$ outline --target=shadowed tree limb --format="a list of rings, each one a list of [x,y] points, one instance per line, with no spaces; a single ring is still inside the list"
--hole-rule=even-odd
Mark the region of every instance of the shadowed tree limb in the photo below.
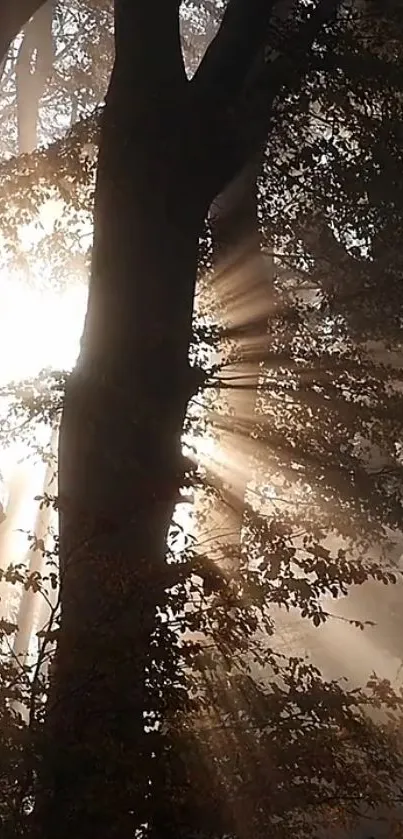
[[[260,81],[260,74],[251,73],[262,49],[270,42],[270,30],[278,24],[277,11],[282,6],[274,0],[230,0],[217,34],[208,48],[194,77],[193,84],[206,94],[213,106],[228,107],[234,104],[244,91],[246,83],[251,86]],[[266,68],[270,65],[270,82],[274,74],[277,82],[278,69],[282,78],[284,66],[294,62],[296,54],[306,55],[324,25],[333,20],[342,0],[320,0],[306,22],[298,27],[291,37],[286,38],[280,54],[276,60],[267,62]],[[288,27],[299,22],[295,19],[295,8],[292,2],[288,9],[289,20],[282,20],[282,27],[286,33]]]
[[[342,0],[321,0],[306,22],[297,27],[292,34],[283,43],[280,50],[269,49],[268,59],[263,62],[256,54],[254,64],[250,69],[231,112],[227,117],[227,131],[230,138],[227,142],[225,157],[225,164],[227,168],[227,182],[230,182],[235,173],[241,169],[249,158],[257,153],[265,142],[270,129],[274,102],[283,89],[293,89],[310,67],[313,45],[325,26],[334,22]],[[286,28],[292,25],[292,20],[284,22]],[[270,36],[266,44],[270,48]]]
[[[213,99],[215,104],[228,105],[236,98],[257,55],[265,43],[272,10],[276,0],[230,0],[217,34],[208,48],[194,77],[194,84],[204,91],[208,92],[209,100]]]

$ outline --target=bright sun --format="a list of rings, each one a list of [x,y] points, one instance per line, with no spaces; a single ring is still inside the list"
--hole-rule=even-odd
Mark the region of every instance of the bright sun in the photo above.
[[[77,355],[85,310],[87,291],[84,284],[77,285],[63,292],[50,289],[38,290],[7,275],[0,273],[0,298],[2,302],[0,313],[0,386],[10,381],[35,376],[42,368],[49,367],[60,369],[71,368]]]

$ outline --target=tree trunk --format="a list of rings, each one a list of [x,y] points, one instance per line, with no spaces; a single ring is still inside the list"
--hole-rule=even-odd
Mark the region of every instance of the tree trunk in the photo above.
[[[147,709],[145,680],[150,638],[155,625],[157,605],[162,605],[169,575],[165,560],[167,534],[183,477],[180,449],[180,439],[189,393],[187,357],[191,323],[191,293],[197,266],[197,233],[179,236],[153,202],[146,211],[139,191],[138,198],[117,181],[105,204],[106,158],[101,164],[97,195],[97,229],[89,309],[80,362],[68,385],[60,437],[59,462],[61,586],[62,619],[58,653],[56,684],[48,718],[55,750],[51,765],[54,785],[48,835],[86,837],[133,837],[133,820],[129,811],[146,793],[148,768],[142,718]],[[115,285],[109,290],[102,284],[111,271]],[[127,246],[122,246],[122,226]],[[63,825],[59,823],[61,809],[64,814]]]
[[[188,361],[200,231],[204,209],[193,199],[186,155],[189,116],[185,103],[186,80],[184,74],[172,79],[170,93],[156,88],[143,91],[137,83],[140,68],[135,65],[143,46],[127,39],[127,26],[141,38],[138,16],[148,17],[151,31],[152,11],[125,4],[125,27],[117,14],[117,57],[107,98],[102,130],[95,204],[93,260],[86,320],[79,361],[68,383],[60,432],[59,468],[61,593],[62,615],[55,676],[48,716],[48,745],[43,782],[47,792],[37,808],[41,839],[60,838],[133,839],[135,827],[144,820],[144,810],[149,791],[151,738],[144,735],[144,716],[148,705],[146,669],[150,659],[150,638],[155,627],[157,606],[164,602],[164,591],[172,578],[165,560],[167,535],[184,473],[180,441],[187,403],[192,391],[191,372]],[[164,67],[165,82],[169,82],[169,68]]]
[[[53,0],[47,0],[26,26],[16,63],[17,99],[18,142],[18,153],[31,153],[37,146],[37,131],[40,101],[44,92],[46,82],[52,70],[53,56],[52,24],[53,16]]]
[[[18,628],[14,640],[13,648],[14,654],[21,664],[25,664],[29,649],[30,642],[33,634],[38,628],[38,618],[40,613],[44,611],[42,607],[41,595],[30,587],[22,592],[18,613],[17,622]],[[26,565],[29,574],[45,574],[47,569],[44,568],[44,546],[47,541],[52,514],[52,508],[44,505],[43,509],[38,509],[34,526],[34,535],[37,543],[27,552]],[[55,493],[55,464],[51,462],[47,465],[44,477],[43,492],[51,495]],[[55,455],[57,435],[53,430],[51,441],[51,452]]]
[[[24,490],[26,493],[27,479],[26,470],[21,466],[13,475],[8,486],[8,497],[5,509],[5,513],[0,525],[0,571],[5,572],[8,566],[16,561],[15,552],[15,535],[20,524],[19,518],[24,496]],[[0,617],[9,620],[13,617],[10,611],[10,584],[3,579],[0,582]]]

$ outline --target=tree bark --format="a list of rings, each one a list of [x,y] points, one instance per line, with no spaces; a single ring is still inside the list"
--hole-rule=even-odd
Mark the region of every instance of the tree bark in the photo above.
[[[198,238],[205,210],[192,196],[187,147],[192,145],[185,73],[179,56],[179,29],[172,5],[161,4],[161,57],[149,54],[151,37],[159,43],[159,28],[154,26],[155,12],[146,4],[117,3],[116,56],[102,127],[95,204],[93,259],[88,308],[79,361],[67,387],[59,446],[60,546],[62,616],[54,685],[48,715],[48,745],[44,783],[47,793],[40,802],[37,815],[42,839],[95,836],[99,839],[132,839],[135,827],[142,822],[149,789],[151,743],[144,734],[144,714],[147,710],[147,669],[158,604],[162,604],[170,576],[165,559],[167,534],[184,474],[180,440],[187,404],[192,388],[188,359],[198,254]]]
[[[143,189],[135,195],[118,179],[105,192],[107,153],[100,165],[97,193],[97,233],[94,244],[94,267],[87,320],[80,362],[67,387],[60,437],[59,462],[61,585],[62,615],[55,688],[48,717],[54,750],[50,765],[53,789],[45,836],[63,836],[132,837],[143,799],[147,796],[148,748],[143,729],[148,702],[146,680],[150,638],[155,626],[157,606],[164,603],[164,591],[170,580],[165,560],[167,534],[183,477],[180,438],[190,389],[187,357],[191,324],[191,302],[197,262],[197,233],[172,229],[161,208],[156,207],[153,198],[145,209]],[[114,289],[102,285],[108,274],[114,276]],[[61,809],[64,813],[63,826],[59,823]],[[137,806],[136,820],[130,813]]]

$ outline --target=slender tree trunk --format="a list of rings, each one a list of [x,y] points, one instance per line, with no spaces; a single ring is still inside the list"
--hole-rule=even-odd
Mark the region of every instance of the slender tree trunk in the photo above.
[[[3,573],[11,563],[16,561],[15,550],[15,536],[20,523],[19,518],[27,486],[27,473],[21,466],[13,475],[8,488],[8,498],[5,510],[5,515],[0,524],[0,569]],[[9,620],[11,619],[10,608],[10,585],[3,578],[0,583],[0,616]]]
[[[41,595],[31,587],[22,591],[17,620],[18,629],[15,635],[13,649],[15,655],[23,665],[28,654],[31,637],[38,625],[38,616],[42,610]],[[28,570],[30,574],[44,574],[44,553],[43,548],[48,536],[52,513],[52,508],[46,506],[38,510],[34,530],[36,545],[28,553],[26,560]],[[52,495],[55,491],[55,463],[50,463],[46,469],[44,478],[43,491]],[[57,436],[55,430],[52,435],[51,445],[53,453],[55,453]]]
[[[30,153],[37,147],[37,133],[40,101],[44,92],[46,82],[52,70],[53,56],[52,22],[54,4],[53,0],[48,0],[38,10],[26,26],[16,62],[17,98],[18,148],[20,153]]]

